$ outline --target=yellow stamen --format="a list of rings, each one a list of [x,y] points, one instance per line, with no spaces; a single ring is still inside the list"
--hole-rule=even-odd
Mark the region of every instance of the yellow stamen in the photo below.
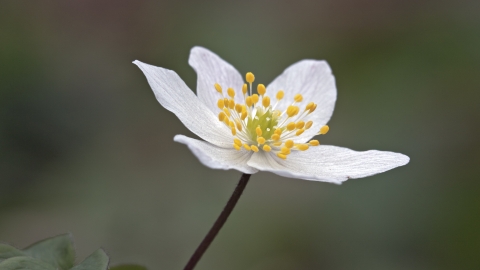
[[[217,92],[222,93],[222,87],[217,83],[215,83],[214,86]]]
[[[242,144],[242,143],[238,138],[234,138],[234,143],[237,145],[241,146]]]
[[[250,97],[252,97],[252,101],[254,105],[255,104],[258,102],[259,98],[260,97],[256,94],[254,94]]]
[[[235,103],[236,102],[232,99],[230,99],[228,105],[228,106],[230,109],[234,109]]]
[[[281,146],[282,144],[282,142],[280,141],[276,142],[274,142],[273,145],[276,146]]]
[[[230,120],[229,125],[231,128],[235,128],[235,124],[232,120],[231,122]]]
[[[300,94],[296,94],[294,97],[295,102],[301,102],[303,100],[303,96]]]
[[[305,122],[304,121],[300,121],[296,123],[296,127],[297,129],[301,129],[305,126]]]
[[[238,130],[238,131],[242,131],[242,127],[243,128],[240,121],[237,119],[236,121],[235,119],[236,127]]]
[[[231,126],[229,124],[230,122],[228,118],[226,116],[224,119],[224,122],[227,126]]]
[[[315,111],[316,107],[317,109],[317,104],[314,104],[312,108],[310,108],[310,110],[308,114],[313,113],[311,112]]]
[[[248,113],[245,111],[243,111],[241,117],[242,121],[243,120],[248,116]]]
[[[274,134],[271,136],[272,140],[277,141],[280,139],[280,135],[276,134]]]
[[[305,125],[305,129],[309,129],[313,124],[313,121],[308,121]]]
[[[257,136],[261,136],[262,135],[262,131],[260,127],[259,126],[256,128],[256,132]]]
[[[285,147],[290,148],[291,148],[295,145],[294,144],[293,140],[287,140],[285,143]]]
[[[277,153],[277,156],[280,158],[285,160],[287,157],[286,155],[279,153]]]
[[[237,113],[241,113],[242,111],[242,105],[240,104],[236,104],[235,107],[235,111],[236,109]]]
[[[266,90],[265,86],[262,84],[258,84],[257,89],[258,94],[262,96],[265,94]]]
[[[243,147],[248,151],[252,150],[251,149],[251,147],[247,144],[243,144]]]
[[[253,83],[255,79],[255,77],[253,73],[249,72],[246,74],[246,81],[249,83]]]
[[[263,148],[264,151],[269,152],[271,151],[271,147],[268,145],[264,145]]]
[[[284,91],[280,90],[281,91],[278,91],[276,96],[277,100],[279,100],[283,99],[284,95]]]
[[[312,146],[317,146],[321,143],[317,140],[312,140],[308,142],[310,143],[309,144]]]
[[[304,151],[308,149],[309,147],[309,145],[307,144],[299,144],[295,147],[301,151]]]
[[[278,128],[274,131],[274,135],[275,134],[281,135],[282,134],[282,130],[279,128]]]
[[[235,95],[235,93],[234,89],[230,88],[227,89],[228,97],[229,95],[232,99]]]
[[[234,137],[236,135],[236,131],[235,127],[231,127],[231,132]],[[230,123],[232,123],[231,121]]]
[[[300,109],[296,106],[290,105],[287,109],[287,115],[290,117],[292,117],[298,114],[299,110]]]
[[[249,107],[251,107],[253,104],[253,100],[251,96],[248,96],[245,101],[246,101],[246,105]]]
[[[242,89],[242,93],[245,94],[248,92],[248,88],[247,84],[243,84]]]
[[[258,147],[254,145],[251,145],[250,147],[252,151],[257,152],[259,151]]]
[[[305,111],[309,110],[315,105],[314,102],[310,102],[306,105],[305,110]]]
[[[237,145],[238,144],[233,144],[233,146],[238,152],[241,148],[241,146]]]
[[[302,134],[305,130],[304,129],[300,129],[296,131],[296,136],[298,136]]]
[[[284,147],[281,148],[281,153],[285,155],[289,155],[291,152],[290,148]]]
[[[262,104],[264,107],[268,107],[270,104],[270,98],[268,96],[264,96],[266,97],[263,97]]]
[[[257,141],[260,145],[265,144],[265,139],[263,137],[259,137],[258,136]]]
[[[226,119],[226,114],[224,112],[220,112],[218,116],[219,121],[224,121],[225,117]]]
[[[225,105],[224,100],[225,99],[219,99],[217,103],[218,108],[223,109]]]
[[[231,116],[231,114],[229,110],[227,109],[229,108],[223,108],[224,113],[229,117]]]
[[[319,133],[323,135],[326,134],[327,134],[328,130],[329,132],[329,127],[328,125],[324,125],[323,128],[322,126]]]
[[[291,123],[287,124],[287,130],[290,131],[294,130],[296,126],[294,122],[289,122]]]

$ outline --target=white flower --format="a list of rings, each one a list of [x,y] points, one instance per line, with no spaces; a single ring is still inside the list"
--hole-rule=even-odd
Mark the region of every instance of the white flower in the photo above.
[[[194,47],[190,54],[189,63],[197,73],[197,97],[174,71],[146,64],[139,61],[133,61],[144,73],[157,99],[163,107],[175,114],[186,127],[205,141],[198,140],[177,134],[173,140],[187,145],[193,153],[206,166],[216,169],[235,169],[244,173],[252,174],[260,171],[269,171],[282,176],[335,183],[339,184],[347,179],[364,177],[383,172],[408,163],[410,157],[397,153],[373,150],[360,152],[341,147],[322,145],[316,140],[310,140],[313,136],[329,132],[326,124],[332,115],[337,95],[334,77],[326,61],[303,60],[292,65],[266,87],[262,84],[257,84],[257,94],[252,94],[252,83],[255,79],[252,73],[246,73],[246,84],[240,74],[234,67],[215,54],[204,48]]]

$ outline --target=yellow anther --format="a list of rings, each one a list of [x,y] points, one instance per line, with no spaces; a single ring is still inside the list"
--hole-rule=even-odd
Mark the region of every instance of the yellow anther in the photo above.
[[[253,83],[255,79],[255,77],[253,73],[249,72],[246,74],[246,81],[249,83]]]
[[[291,152],[290,148],[284,147],[281,148],[281,153],[285,155],[289,155]]]
[[[224,112],[220,112],[218,116],[219,121],[224,121],[226,118],[226,114]]]
[[[294,122],[289,122],[291,123],[287,124],[287,130],[290,131],[294,130],[296,126]]]
[[[304,129],[300,129],[296,131],[296,136],[298,136],[302,134],[305,130]]]
[[[312,140],[308,142],[310,143],[309,144],[312,146],[317,146],[321,143],[317,140]]]
[[[261,136],[262,134],[262,130],[259,126],[256,128],[256,132],[257,136]]]
[[[230,109],[234,109],[235,105],[235,101],[232,99],[230,99],[228,105],[228,106]]]
[[[305,111],[309,110],[315,105],[314,102],[310,102],[306,105],[305,110]]]
[[[282,129],[278,128],[274,131],[274,135],[275,134],[281,135],[282,133]]]
[[[230,120],[226,117],[225,117],[223,122],[228,126],[230,126]]]
[[[307,114],[313,113],[311,112],[315,111],[316,107],[317,109],[317,104],[314,104],[312,108],[311,106],[309,113]]]
[[[236,135],[236,131],[235,127],[231,127],[231,132],[234,137]]]
[[[248,96],[246,99],[246,104],[249,108],[250,107],[253,105],[253,100],[251,96]]]
[[[227,109],[229,108],[223,108],[224,113],[229,117],[231,116],[231,114],[229,110]]]
[[[268,96],[264,96],[266,97],[263,97],[262,104],[264,107],[268,107],[270,104],[270,98]]]
[[[284,95],[284,91],[281,90],[277,92],[276,96],[277,100],[279,100],[283,99]]]
[[[242,127],[243,128],[239,120],[237,120],[239,119],[235,120],[236,128],[240,131],[242,131]]]
[[[242,89],[242,93],[245,94],[248,92],[248,88],[247,84],[243,84]]]
[[[234,138],[234,144],[241,146],[242,144],[242,143],[238,138]]]
[[[259,151],[258,147],[254,145],[251,145],[250,147],[252,151],[257,152]]]
[[[303,96],[300,94],[296,94],[294,97],[295,102],[301,102],[303,100]]]
[[[252,101],[254,105],[255,104],[259,101],[259,96],[256,94],[254,94],[250,97],[252,97]]]
[[[274,142],[273,145],[276,146],[281,146],[282,144],[282,142],[280,141],[276,142]]]
[[[294,144],[293,140],[287,140],[285,143],[285,147],[290,148],[291,148],[295,145]]]
[[[214,86],[217,92],[222,93],[222,87],[217,83],[215,83]]]
[[[329,132],[329,127],[328,125],[324,125],[323,128],[322,126],[319,133],[323,135],[326,134],[327,134],[328,130]]]
[[[247,112],[247,107],[245,105],[241,105],[242,107],[242,112]]]
[[[224,98],[224,102],[226,108],[227,106],[228,108],[229,100],[228,98]]]
[[[280,135],[276,134],[274,134],[271,136],[272,140],[277,141],[280,139]]]
[[[285,160],[287,157],[286,155],[279,153],[277,153],[277,156],[280,158]]]
[[[235,92],[233,88],[228,88],[227,91],[228,97],[229,95],[232,99],[235,95]]]
[[[238,144],[233,144],[233,146],[238,152],[241,148],[241,146],[237,145]]]
[[[271,147],[268,145],[264,145],[263,148],[264,151],[269,152],[271,151]]]
[[[243,144],[243,147],[248,151],[252,150],[251,149],[251,147],[247,144]]]
[[[308,149],[309,147],[309,145],[307,144],[299,144],[295,147],[301,151],[304,151]]]
[[[235,111],[236,109],[237,113],[241,113],[242,111],[242,105],[240,104],[236,104],[235,107]]]
[[[313,124],[313,121],[308,121],[305,125],[305,129],[309,129]]]
[[[235,123],[233,121],[229,121],[229,125],[231,128],[235,128]]]
[[[249,114],[245,111],[242,111],[241,119],[244,120],[248,115]]]
[[[290,105],[287,109],[287,115],[290,117],[292,117],[298,114],[299,110],[300,109],[296,106]]]
[[[266,90],[265,86],[262,84],[258,84],[257,89],[258,94],[263,96],[265,94]]]
[[[223,109],[225,105],[224,100],[225,99],[219,99],[217,103],[217,106],[221,109]]]
[[[257,142],[261,145],[265,143],[265,138],[261,137],[258,137],[257,140]]]
[[[297,129],[301,129],[305,126],[305,122],[304,121],[300,121],[296,123],[296,127]]]

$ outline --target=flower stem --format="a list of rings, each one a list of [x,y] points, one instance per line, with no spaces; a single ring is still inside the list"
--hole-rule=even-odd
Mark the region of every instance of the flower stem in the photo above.
[[[194,253],[191,257],[184,269],[185,270],[190,270],[194,269],[194,268],[216,236],[225,223],[235,206],[243,192],[249,180],[251,175],[243,173],[241,177],[238,184],[223,210],[208,233],[198,247]]]

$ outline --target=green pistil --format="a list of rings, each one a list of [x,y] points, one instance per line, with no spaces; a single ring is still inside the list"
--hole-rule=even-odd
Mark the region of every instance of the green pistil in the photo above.
[[[266,139],[266,140],[270,139],[274,132],[275,131],[274,126],[278,125],[278,116],[273,117],[273,113],[270,109],[266,111],[257,110],[255,117],[249,117],[248,120],[247,127],[248,133],[253,141],[257,140],[256,128],[259,126],[262,131],[262,137]],[[257,117],[258,119],[254,118]]]

